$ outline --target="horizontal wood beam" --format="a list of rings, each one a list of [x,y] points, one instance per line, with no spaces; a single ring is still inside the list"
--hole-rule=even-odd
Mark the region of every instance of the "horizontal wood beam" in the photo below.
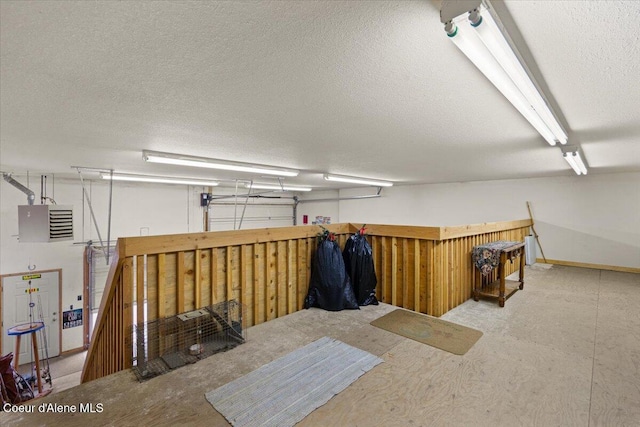
[[[166,235],[120,238],[118,242],[122,242],[122,248],[125,258],[136,255],[164,253],[242,245],[315,237],[322,229],[317,225],[241,230],[208,232]],[[328,230],[337,234],[347,234],[351,232],[350,223],[322,225]]]
[[[434,227],[402,225],[392,225],[366,224],[367,234],[379,236],[392,237],[397,237],[428,240],[444,240],[506,230],[523,228],[532,225],[532,221],[528,219],[498,222],[492,222],[458,226]]]
[[[390,225],[370,224],[366,224],[366,234],[385,237],[392,237],[411,238],[429,240],[438,240],[440,237],[440,227],[410,226],[412,225]]]
[[[522,220],[496,222],[492,222],[477,224],[457,226],[440,227],[440,234],[439,239],[442,240],[470,236],[487,233],[521,228],[531,226],[533,223],[531,219],[524,219]]]

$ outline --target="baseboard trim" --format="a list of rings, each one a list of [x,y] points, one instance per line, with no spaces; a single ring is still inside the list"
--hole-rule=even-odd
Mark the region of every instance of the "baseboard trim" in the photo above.
[[[577,267],[605,270],[634,273],[640,274],[640,268],[617,266],[584,263],[578,262],[557,260],[547,259],[537,258],[536,262],[559,265]]]
[[[64,351],[60,353],[60,356],[68,356],[86,351],[86,349],[82,347],[80,347],[73,349]]]

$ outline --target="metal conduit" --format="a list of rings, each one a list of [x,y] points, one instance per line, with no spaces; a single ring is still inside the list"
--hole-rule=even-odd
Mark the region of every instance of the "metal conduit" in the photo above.
[[[275,220],[273,221],[282,220],[291,220],[294,218],[291,216],[267,216],[263,217],[245,217],[243,221],[266,221]],[[214,223],[217,222],[234,222],[234,217],[219,217],[221,218],[210,219],[210,222]]]

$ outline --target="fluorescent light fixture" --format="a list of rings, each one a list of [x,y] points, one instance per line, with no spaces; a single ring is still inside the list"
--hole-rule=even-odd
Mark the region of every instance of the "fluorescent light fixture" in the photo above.
[[[473,10],[454,17],[447,21],[445,27],[448,36],[456,45],[533,126],[550,145],[567,144],[567,136],[527,70],[525,64],[519,59],[520,55],[509,43],[509,36],[489,2],[485,0],[481,0]],[[445,9],[440,13],[445,20]],[[443,9],[447,3],[455,2],[443,2]]]
[[[110,173],[100,173],[101,178],[107,180],[111,179],[114,181],[121,181],[142,182],[155,183],[176,184],[200,186],[217,186],[220,184],[216,181],[202,179],[169,177],[144,175],[128,174],[114,173],[112,177]]]
[[[281,186],[277,184],[271,184],[255,183],[251,184],[248,183],[244,184],[244,188],[259,189],[271,190],[280,191],[293,191],[308,192],[313,189],[309,187],[303,187],[287,185],[283,185]]]
[[[192,156],[158,152],[143,150],[143,159],[149,162],[175,165],[215,169],[241,172],[265,174],[286,177],[294,177],[299,174],[299,170],[288,169],[247,163],[235,162],[209,158]]]
[[[385,187],[390,187],[394,184],[389,181],[385,181],[368,179],[355,177],[336,175],[329,174],[325,174],[324,179],[328,181],[332,181],[358,184]]]
[[[572,168],[577,175],[587,175],[587,170],[586,166],[583,161],[577,148],[575,151],[568,151],[563,153],[563,157]]]

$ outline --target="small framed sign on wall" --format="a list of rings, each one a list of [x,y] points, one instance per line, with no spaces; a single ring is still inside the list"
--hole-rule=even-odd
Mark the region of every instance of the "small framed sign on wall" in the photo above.
[[[63,329],[71,328],[83,325],[83,309],[79,308],[81,309],[76,309],[63,312]]]

